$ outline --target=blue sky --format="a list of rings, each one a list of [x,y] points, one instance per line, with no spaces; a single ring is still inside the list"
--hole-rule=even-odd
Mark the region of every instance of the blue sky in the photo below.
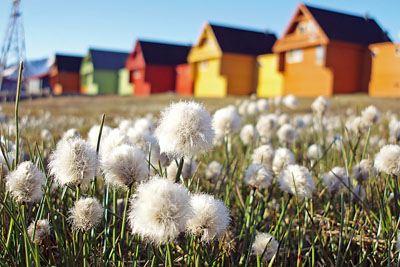
[[[281,35],[299,2],[295,0],[282,0],[278,1],[264,0],[251,1],[227,0],[216,0],[186,1],[170,0],[166,1],[144,0],[140,1],[132,0],[22,0],[22,7],[25,31],[27,57],[31,59],[51,56],[56,52],[79,54],[84,55],[89,47],[106,48],[127,51],[133,49],[134,41],[138,38],[184,43],[194,43],[198,38],[202,25],[206,21],[260,30],[269,30]],[[312,0],[304,2],[311,5],[333,9],[363,16],[366,13],[375,19],[384,29],[388,31],[393,40],[400,41],[400,20],[398,16],[400,9],[400,0]],[[11,9],[12,0],[0,0],[0,39],[2,44]]]

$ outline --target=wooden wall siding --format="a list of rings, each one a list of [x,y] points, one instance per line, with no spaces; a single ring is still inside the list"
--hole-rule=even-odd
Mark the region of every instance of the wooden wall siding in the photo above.
[[[372,65],[371,78],[369,86],[369,94],[374,97],[400,97],[400,45],[391,43],[384,43],[382,44],[371,45],[370,48],[375,54],[372,58]]]
[[[193,93],[193,79],[192,70],[190,64],[181,64],[176,67],[176,80],[175,91],[177,94],[184,95],[192,95]]]
[[[193,63],[194,77],[194,92],[195,96],[204,97],[223,97],[227,95],[227,82],[226,77],[220,75],[221,63],[221,59],[211,59],[209,60]]]
[[[260,97],[270,97],[279,96],[283,94],[283,76],[279,69],[279,54],[267,54],[265,55],[261,55],[257,57],[258,65],[258,72],[257,95]]]

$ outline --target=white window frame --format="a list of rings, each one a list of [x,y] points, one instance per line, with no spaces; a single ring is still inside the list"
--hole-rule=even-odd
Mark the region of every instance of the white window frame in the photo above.
[[[206,71],[208,68],[208,61],[206,60],[202,60],[204,61],[200,61],[199,64],[199,70],[204,71]]]
[[[304,56],[303,54],[303,50],[301,49],[294,49],[296,50],[291,50],[286,53],[286,62],[289,64],[299,63],[303,61]]]
[[[316,47],[315,56],[315,61],[317,65],[323,65],[325,61],[325,57],[326,51],[324,46],[320,45]]]

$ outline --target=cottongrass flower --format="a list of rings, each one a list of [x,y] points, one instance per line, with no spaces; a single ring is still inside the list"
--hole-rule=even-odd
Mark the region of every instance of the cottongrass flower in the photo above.
[[[290,120],[291,122],[289,115],[285,113],[283,113],[278,116],[278,121],[277,121],[279,126],[282,126],[286,124],[290,124]]]
[[[169,180],[155,176],[147,182],[139,185],[130,201],[130,208],[128,218],[133,234],[138,234],[144,240],[149,243],[160,245],[175,240],[181,232],[185,230],[187,221],[193,216],[188,190],[182,185],[174,183]]]
[[[243,100],[239,105],[237,110],[238,114],[240,114],[242,116],[246,116],[247,114],[247,107],[250,101],[247,99]]]
[[[253,117],[257,116],[258,113],[257,102],[251,101],[253,102],[248,103],[246,111],[246,115],[249,117]]]
[[[374,177],[376,174],[376,170],[374,166],[372,161],[368,159],[362,159],[359,164],[355,165],[352,169],[354,178],[360,182],[364,181],[368,181],[370,177]]]
[[[116,128],[111,130],[105,138],[101,141],[100,148],[100,154],[103,159],[105,159],[110,155],[114,148],[123,144],[130,144],[129,138],[126,133],[122,132],[120,129]]]
[[[370,127],[378,122],[380,118],[380,113],[378,109],[375,106],[371,105],[370,105],[361,112],[361,116],[363,123]]]
[[[252,163],[259,163],[263,164],[269,168],[271,169],[272,168],[272,164],[275,153],[275,152],[272,146],[270,145],[262,145],[255,149],[254,149],[253,153],[251,157],[252,161]]]
[[[40,135],[43,140],[47,142],[51,142],[51,141],[53,137],[51,133],[48,129],[42,129]]]
[[[345,124],[345,128],[354,133],[365,133],[368,129],[368,125],[366,125],[360,116],[358,116],[351,118],[351,117],[347,120]]]
[[[307,150],[307,157],[312,160],[316,160],[320,158],[322,155],[322,151],[321,147],[317,144],[311,144]]]
[[[231,106],[227,106],[229,107],[222,108],[216,111],[213,116],[212,121],[212,126],[215,132],[216,137],[225,136],[227,135],[230,136],[236,133],[240,130],[241,124],[241,119],[235,107]]]
[[[199,237],[202,242],[210,242],[215,239],[220,239],[225,233],[230,222],[229,212],[228,208],[224,205],[222,201],[218,199],[215,199],[212,195],[204,194],[193,194],[190,198],[190,204],[193,212],[193,216],[187,221],[186,226],[187,231],[193,235]]]
[[[144,153],[139,149],[131,145],[124,144],[117,147],[113,150],[107,159],[101,161],[101,167],[103,171],[106,183],[118,188],[122,188],[128,190],[134,183],[142,181],[149,177],[149,173],[148,166]]]
[[[36,231],[35,228],[35,222],[33,221],[29,226],[27,230],[28,235],[30,239],[34,242],[38,244],[42,244],[50,235],[50,230],[51,228],[48,220],[46,219],[41,219],[43,220],[38,220],[36,223]]]
[[[269,104],[267,99],[262,98],[258,100],[257,101],[257,108],[260,113],[265,113],[269,111]]]
[[[277,123],[278,118],[277,117],[275,114],[270,114],[266,115],[261,115],[256,124],[256,128],[260,136],[267,138],[270,138],[272,135],[273,130],[277,127],[278,124]]]
[[[277,181],[280,185],[280,189],[288,193],[301,199],[307,198],[312,196],[312,191],[315,190],[315,185],[314,180],[309,171],[306,167],[297,165],[288,165],[282,172],[280,176]]]
[[[327,190],[331,196],[335,195],[335,194],[340,192],[340,191],[344,186],[349,187],[350,185],[350,177],[345,169],[337,166],[333,168],[330,172],[323,174],[322,179],[324,184],[327,186]]]
[[[400,173],[400,146],[398,145],[384,145],[380,150],[375,156],[375,158],[374,165],[378,171],[383,172],[387,174],[394,175],[399,175]]]
[[[75,202],[74,206],[69,212],[70,216],[69,219],[71,222],[74,229],[86,232],[100,223],[102,219],[104,211],[104,208],[96,198],[89,197],[87,198],[82,198]]]
[[[51,153],[49,166],[50,174],[54,176],[56,182],[60,185],[86,185],[95,174],[96,176],[99,163],[96,151],[92,147],[89,143],[82,139],[77,138],[73,139],[61,140],[57,145],[55,150]]]
[[[294,143],[297,137],[297,133],[295,128],[292,125],[288,124],[284,124],[284,125],[280,127],[277,133],[279,140],[279,141],[282,145],[283,143],[287,144],[291,144]]]
[[[396,142],[400,141],[400,121],[399,121],[395,118],[391,118],[390,122],[389,123],[389,135],[391,140],[395,142]]]
[[[210,180],[214,180],[219,177],[222,173],[223,169],[222,165],[219,162],[215,161],[211,161],[207,166],[205,173],[206,178]]]
[[[26,161],[19,164],[15,170],[9,173],[6,177],[6,185],[7,189],[15,199],[19,203],[24,203],[37,202],[41,200],[43,194],[42,187],[45,183],[45,177],[44,173],[39,170],[31,161]]]
[[[188,179],[193,176],[196,170],[198,165],[196,161],[192,159],[185,159],[183,165],[181,174],[184,179]],[[167,169],[167,178],[171,180],[171,181],[175,181],[178,170],[178,166],[174,160],[170,163],[170,164]]]
[[[280,96],[276,96],[270,99],[272,103],[276,108],[280,108],[281,104],[282,106],[283,98]]]
[[[78,130],[74,128],[70,128],[72,129],[69,129],[63,133],[62,138],[62,139],[67,140],[65,139],[81,138],[81,136]]]
[[[260,258],[264,252],[264,255],[262,259],[260,259],[264,262],[269,262],[277,252],[278,251],[279,243],[275,238],[274,236],[268,233],[258,233],[255,238],[252,247],[252,251],[253,255],[259,255]]]
[[[274,158],[272,164],[272,169],[275,175],[278,176],[281,172],[284,169],[289,165],[293,164],[294,162],[294,156],[292,152],[289,149],[285,148],[278,148],[275,152]]]
[[[96,149],[98,141],[100,129],[100,125],[95,125],[93,126],[92,126],[87,135],[87,139],[91,146]],[[104,125],[103,124],[101,139],[101,144],[104,140],[112,130],[112,128],[108,126]]]
[[[330,107],[330,103],[328,99],[327,99],[323,96],[318,96],[314,101],[311,106],[312,110],[318,115],[320,116],[324,115],[329,108]]]
[[[272,182],[273,178],[273,176],[271,172],[265,165],[258,163],[254,163],[250,165],[249,165],[248,169],[245,172],[244,182],[248,185],[252,186],[252,187],[260,189],[267,189]]]
[[[145,133],[149,135],[153,134],[155,127],[154,123],[150,120],[146,118],[141,118],[137,120],[136,119],[134,126],[134,128],[138,131],[142,133]]]
[[[365,190],[363,186],[359,184],[360,185],[358,185],[352,189],[352,191],[351,198],[352,202],[356,202],[363,201],[365,198],[366,194]]]
[[[296,109],[298,106],[298,100],[296,96],[292,94],[290,94],[286,96],[283,99],[283,103],[287,108],[292,109]]]
[[[211,125],[211,116],[204,108],[202,104],[191,101],[192,102],[183,102],[173,103],[162,112],[160,121],[155,133],[160,145],[160,151],[175,157],[192,157],[196,155],[200,152],[207,152],[212,148],[214,135]]]
[[[255,127],[251,124],[244,125],[240,132],[240,137],[244,145],[249,145],[256,142],[258,138],[258,133]]]
[[[118,127],[122,132],[127,133],[129,129],[134,127],[134,122],[133,120],[125,119],[121,121],[120,122],[118,126]]]

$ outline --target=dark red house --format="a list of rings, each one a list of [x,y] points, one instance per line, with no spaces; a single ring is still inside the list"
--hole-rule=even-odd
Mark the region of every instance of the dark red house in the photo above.
[[[161,93],[171,91],[175,91],[177,76],[177,67],[178,65],[187,63],[187,57],[191,47],[182,45],[170,44],[138,40],[135,45],[134,51],[130,53],[125,67],[130,71],[130,83],[132,83],[134,87],[134,95],[149,95],[155,93]],[[182,79],[182,74],[191,73],[186,71],[182,72],[178,71],[180,76],[177,80]]]

